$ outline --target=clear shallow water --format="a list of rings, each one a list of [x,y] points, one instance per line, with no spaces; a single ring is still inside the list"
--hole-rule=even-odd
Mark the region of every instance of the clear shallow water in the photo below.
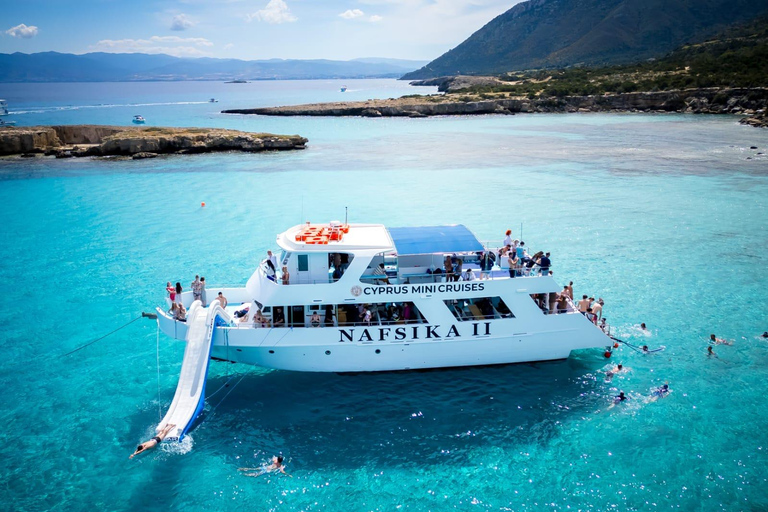
[[[768,328],[762,297],[768,281],[768,162],[755,153],[767,151],[768,132],[743,127],[726,117],[612,115],[538,115],[501,117],[408,119],[291,119],[220,116],[223,127],[303,134],[311,139],[307,151],[259,155],[223,154],[122,162],[0,160],[0,277],[9,294],[1,314],[3,346],[0,450],[3,506],[19,510],[149,509],[384,510],[568,510],[760,510],[768,506],[768,439],[764,401],[768,344],[756,336]],[[605,313],[622,338],[667,349],[649,357],[622,347],[610,362],[623,362],[631,371],[604,383],[606,363],[599,352],[581,352],[565,362],[432,372],[349,376],[301,374],[211,363],[209,396],[235,374],[236,380],[209,400],[206,417],[182,450],[161,449],[129,462],[134,445],[146,438],[173,396],[184,345],[160,337],[160,398],[158,402],[154,324],[145,319],[70,357],[58,356],[123,324],[161,301],[166,280],[188,282],[199,272],[213,283],[243,284],[278,232],[306,218],[319,221],[342,217],[347,205],[351,221],[402,225],[463,221],[483,239],[501,238],[504,229],[522,226],[527,245],[552,251],[557,279],[575,281],[575,291],[604,297]],[[257,465],[281,450],[294,477],[243,478],[236,468]],[[706,338],[711,331],[736,341],[733,347],[715,347],[719,359],[706,358]],[[101,122],[96,108],[65,112],[57,122]],[[667,380],[673,392],[667,399],[647,404],[642,398]],[[609,397],[622,389],[634,398],[625,406],[608,409]],[[184,111],[178,124],[206,125],[207,115]],[[313,82],[303,83],[302,102],[323,98]],[[644,338],[633,325],[647,322],[653,335]],[[158,107],[158,117],[182,106]]]

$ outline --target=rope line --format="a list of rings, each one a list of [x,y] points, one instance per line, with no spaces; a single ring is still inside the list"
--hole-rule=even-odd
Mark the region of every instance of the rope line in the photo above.
[[[158,421],[161,421],[162,417],[161,405],[160,394],[160,366],[159,343],[159,334],[160,330],[158,324],[156,335],[156,357],[157,379],[157,393],[158,415]]]
[[[610,336],[611,339],[617,342],[622,343],[628,346],[634,350],[640,353],[649,353],[661,351],[663,347],[661,348],[650,350],[645,351],[638,347],[628,342],[612,336]]]
[[[60,356],[61,357],[65,357],[74,353],[95,343],[117,332],[143,317],[140,315],[122,326],[108,333],[85,344],[75,349]]]

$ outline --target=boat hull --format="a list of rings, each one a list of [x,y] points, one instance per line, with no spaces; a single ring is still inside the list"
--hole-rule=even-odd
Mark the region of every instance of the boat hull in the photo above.
[[[357,326],[346,328],[272,328],[220,327],[215,330],[211,358],[275,369],[308,372],[373,372],[490,365],[557,360],[569,358],[572,350],[610,347],[611,341],[602,331],[590,323],[580,313],[561,315],[553,315],[546,331],[531,333],[503,333],[503,321],[475,322],[455,327],[429,325]],[[186,325],[160,316],[161,328],[169,336],[182,339],[186,333]],[[494,336],[486,333],[500,332]]]

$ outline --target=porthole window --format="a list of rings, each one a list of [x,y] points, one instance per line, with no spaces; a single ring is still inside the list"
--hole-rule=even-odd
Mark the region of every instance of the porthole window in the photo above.
[[[330,355],[331,353],[331,351],[330,350],[326,350],[325,353],[326,355]]]
[[[274,350],[269,350],[270,355],[271,354],[274,354]]]
[[[381,352],[381,350],[380,349],[376,349],[375,352],[376,354],[380,354]]]

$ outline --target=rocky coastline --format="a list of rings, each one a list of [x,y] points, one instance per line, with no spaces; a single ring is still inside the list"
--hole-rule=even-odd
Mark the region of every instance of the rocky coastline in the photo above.
[[[150,158],[163,154],[189,154],[225,151],[259,152],[263,151],[304,149],[308,139],[297,135],[277,135],[265,133],[254,133],[214,128],[121,127],[100,125],[67,125],[63,126],[0,127],[0,156],[18,155],[23,156],[47,155],[59,158],[122,156],[137,159]]]
[[[729,114],[749,116],[763,116],[768,108],[768,88],[708,88],[666,91],[621,93],[589,96],[573,96],[540,98],[510,97],[502,93],[494,94],[449,93],[444,95],[410,96],[401,98],[352,102],[323,103],[261,108],[228,110],[222,112],[231,114],[251,114],[277,116],[351,116],[374,117],[423,117],[443,115],[473,115],[490,114],[596,112],[670,112],[704,114]],[[744,121],[748,124],[757,125],[755,121]]]

